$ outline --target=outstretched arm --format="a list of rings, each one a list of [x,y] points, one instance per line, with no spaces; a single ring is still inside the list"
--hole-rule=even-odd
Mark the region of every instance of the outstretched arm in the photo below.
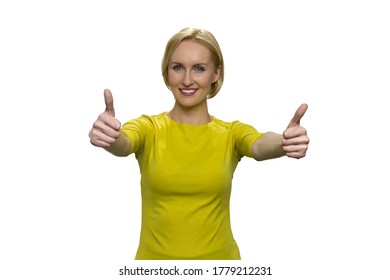
[[[94,122],[93,126],[89,133],[90,141],[93,145],[103,148],[109,152],[117,156],[125,156],[129,155],[131,148],[131,143],[128,137],[120,130],[121,124],[115,117],[115,112],[113,104],[113,98],[111,93],[107,88],[104,92],[104,95],[106,107],[105,111],[99,115],[98,119]]]
[[[251,148],[253,156],[257,160],[263,160],[277,158],[285,155],[289,157],[298,159],[304,157],[308,148],[309,140],[306,129],[300,125],[300,121],[308,108],[307,104],[302,104],[297,110],[294,116],[291,120],[287,128],[282,134],[283,135],[271,132],[267,132],[254,142]]]
[[[251,148],[251,149],[254,159],[259,160],[257,161],[271,159],[280,157],[285,155],[285,153],[282,147],[282,140],[283,136],[279,134],[272,132],[268,132],[263,134],[260,138],[255,141]]]

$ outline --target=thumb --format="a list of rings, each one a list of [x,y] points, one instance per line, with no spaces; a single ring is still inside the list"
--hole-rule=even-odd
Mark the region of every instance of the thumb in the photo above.
[[[108,112],[111,116],[115,117],[115,110],[113,104],[113,97],[111,91],[107,89],[105,89],[104,93],[105,103],[106,107],[105,112]]]
[[[293,118],[291,120],[287,128],[294,127],[300,125],[300,121],[301,119],[304,115],[308,108],[308,105],[304,103],[299,107],[295,113]]]

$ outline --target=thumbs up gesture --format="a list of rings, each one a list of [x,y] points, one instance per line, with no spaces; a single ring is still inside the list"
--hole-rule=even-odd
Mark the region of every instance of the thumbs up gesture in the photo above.
[[[298,159],[304,157],[308,148],[309,140],[306,129],[301,126],[300,123],[301,118],[302,118],[307,110],[308,106],[307,104],[302,104],[296,111],[294,116],[291,120],[287,128],[283,133],[282,143],[282,147],[286,155],[289,157]]]
[[[100,147],[106,148],[112,145],[119,138],[120,134],[120,130],[121,124],[115,117],[115,112],[113,104],[113,98],[112,94],[110,90],[106,89],[104,92],[104,96],[105,102],[106,107],[104,112],[98,116],[97,120],[94,123],[92,128],[89,133],[90,141],[93,145]]]

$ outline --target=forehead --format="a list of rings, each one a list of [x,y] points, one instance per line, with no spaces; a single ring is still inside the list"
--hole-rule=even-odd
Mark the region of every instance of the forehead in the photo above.
[[[211,54],[210,50],[201,44],[193,40],[185,40],[179,44],[173,52],[171,56],[171,61],[174,62],[187,62],[204,63],[208,63],[211,59]]]

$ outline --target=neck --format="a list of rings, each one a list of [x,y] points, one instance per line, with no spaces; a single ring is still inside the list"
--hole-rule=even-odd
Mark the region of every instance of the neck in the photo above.
[[[207,104],[204,106],[193,108],[189,108],[183,107],[176,103],[172,110],[168,112],[168,116],[173,120],[177,122],[185,124],[198,125],[205,124],[211,122],[212,118],[208,112]]]

